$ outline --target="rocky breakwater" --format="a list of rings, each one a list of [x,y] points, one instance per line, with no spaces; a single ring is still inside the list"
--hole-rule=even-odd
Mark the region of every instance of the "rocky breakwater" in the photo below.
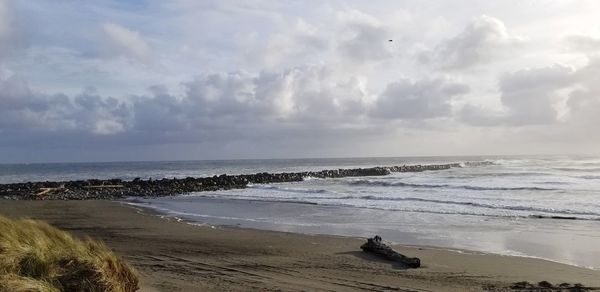
[[[146,180],[137,178],[130,181],[118,179],[100,180],[96,179],[55,182],[33,182],[6,184],[0,184],[0,198],[8,199],[39,200],[75,200],[98,199],[118,199],[128,197],[151,197],[168,196],[196,192],[210,191],[245,188],[249,184],[263,184],[302,181],[306,177],[323,178],[333,178],[371,176],[383,176],[395,172],[415,172],[444,170],[463,166],[457,163],[451,164],[421,165],[411,165],[331,170],[313,171],[289,173],[263,173],[236,175],[225,175],[195,178],[191,177],[180,179],[175,178],[151,179]]]

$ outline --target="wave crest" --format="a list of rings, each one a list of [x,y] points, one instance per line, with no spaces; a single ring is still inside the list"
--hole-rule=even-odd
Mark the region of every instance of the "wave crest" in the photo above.
[[[461,185],[439,184],[422,184],[408,183],[396,181],[394,182],[390,182],[379,180],[355,180],[348,183],[351,185],[377,186],[388,187],[401,187],[424,188],[447,188],[458,189],[477,190],[481,191],[492,190],[519,191],[521,190],[542,191],[553,191],[558,189],[553,188],[531,187],[485,187],[479,186]]]
[[[327,193],[327,190],[323,189],[298,188],[282,187],[274,185],[251,184],[250,184],[246,186],[249,188],[255,189],[272,190],[285,192],[302,193],[309,193],[307,194],[316,193]]]

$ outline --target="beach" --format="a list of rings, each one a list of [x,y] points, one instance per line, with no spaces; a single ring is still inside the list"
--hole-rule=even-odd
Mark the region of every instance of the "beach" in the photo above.
[[[359,248],[365,239],[327,235],[310,235],[222,226],[191,224],[160,215],[154,211],[112,201],[18,201],[0,200],[0,214],[11,217],[40,219],[82,237],[89,236],[102,241],[137,268],[141,276],[142,291],[380,291],[458,291],[505,290],[516,282],[525,281],[533,283],[548,281],[554,284],[567,283],[580,283],[588,287],[600,287],[600,271],[582,268],[539,259],[508,256],[425,247],[395,245],[394,249],[410,257],[420,257],[422,268],[405,270],[397,267],[392,263],[364,253]]]
[[[600,291],[600,86],[597,81],[600,70],[600,1],[368,1],[346,0],[302,1],[225,1],[203,0],[153,1],[34,1],[0,0],[0,292],[166,291]]]

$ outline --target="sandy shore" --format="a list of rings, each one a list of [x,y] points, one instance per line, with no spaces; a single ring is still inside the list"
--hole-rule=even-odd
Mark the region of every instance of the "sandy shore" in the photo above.
[[[82,236],[89,236],[102,240],[134,265],[142,275],[142,291],[401,291],[480,291],[486,289],[503,291],[514,282],[527,281],[536,283],[545,280],[556,284],[564,282],[581,283],[589,287],[600,287],[600,272],[536,259],[442,250],[443,249],[395,246],[395,249],[407,255],[420,257],[423,267],[415,270],[396,269],[393,264],[365,254],[358,248],[365,240],[332,236],[317,236],[224,227],[196,226],[161,218],[150,211],[137,209],[116,202],[104,201],[12,201],[0,200],[0,214],[12,217],[25,217],[45,220],[56,226]]]

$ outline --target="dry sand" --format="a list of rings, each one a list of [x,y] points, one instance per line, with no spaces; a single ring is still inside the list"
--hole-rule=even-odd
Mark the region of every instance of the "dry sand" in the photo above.
[[[45,220],[58,227],[81,236],[90,236],[103,241],[135,266],[142,275],[142,291],[480,291],[486,289],[501,291],[515,282],[522,281],[536,282],[546,280],[556,284],[564,282],[579,283],[593,287],[600,287],[600,272],[537,259],[452,251],[434,248],[395,246],[394,248],[408,256],[421,258],[422,268],[411,270],[398,269],[391,263],[363,253],[359,248],[364,239],[320,235],[316,236],[225,227],[197,226],[161,218],[151,211],[138,209],[117,202],[103,201],[14,201],[0,200],[0,214],[12,217],[24,217]]]

